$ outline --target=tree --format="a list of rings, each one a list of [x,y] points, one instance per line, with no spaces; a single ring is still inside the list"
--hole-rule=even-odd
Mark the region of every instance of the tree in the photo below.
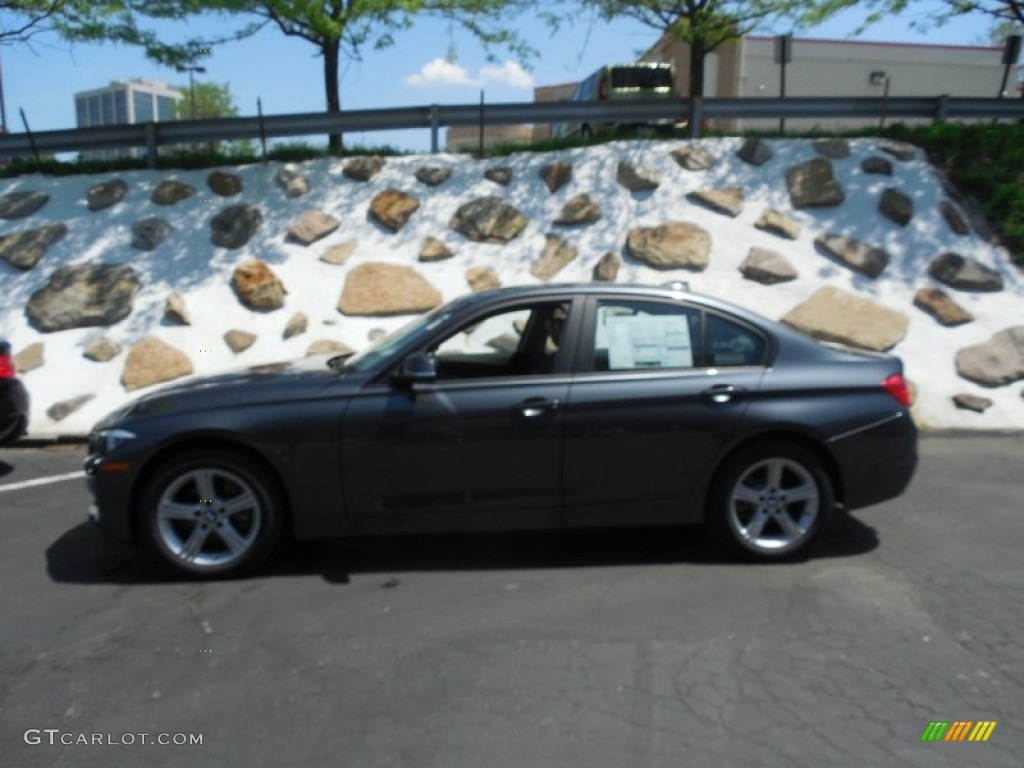
[[[998,22],[1007,20],[1024,26],[1024,0],[933,0],[938,13],[931,14],[922,20],[913,22],[914,26],[924,29],[944,24],[959,16],[976,13],[986,15]],[[865,23],[864,28],[887,16],[900,13],[921,6],[919,2],[911,4],[911,0],[825,0],[815,4],[803,14],[804,20],[814,23],[838,11],[855,6],[872,9]]]
[[[669,34],[689,46],[690,62],[688,95],[693,96],[703,95],[705,57],[725,42],[741,37],[771,19],[794,15],[800,7],[809,4],[785,0],[594,0],[599,12],[606,20],[622,17],[630,18],[663,34]]]
[[[174,86],[185,95],[175,103],[175,119],[209,119],[237,117],[239,113],[228,84],[204,83],[194,83],[191,87],[187,84]],[[253,143],[249,140],[229,142],[230,153],[246,155],[253,153]],[[219,152],[222,147],[222,142],[209,142],[206,147],[210,153]]]

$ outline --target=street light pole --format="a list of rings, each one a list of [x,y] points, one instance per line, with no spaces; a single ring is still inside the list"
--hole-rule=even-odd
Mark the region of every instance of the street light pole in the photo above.
[[[206,68],[198,66],[179,66],[175,67],[178,72],[188,72],[189,76],[190,108],[190,119],[195,119],[195,103],[194,80],[194,73],[206,73]]]

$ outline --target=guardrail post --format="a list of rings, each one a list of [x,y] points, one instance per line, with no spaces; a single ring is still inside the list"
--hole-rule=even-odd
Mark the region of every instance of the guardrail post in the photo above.
[[[935,122],[941,124],[947,121],[949,106],[949,94],[943,94],[937,98]]]
[[[429,114],[431,137],[431,153],[436,154],[439,150],[439,115],[438,106],[435,104],[430,106]]]
[[[27,136],[29,140],[32,151],[36,161],[37,167],[41,172],[42,169],[40,154],[33,135],[28,123],[26,115],[23,108],[19,107],[19,112],[24,125]]]
[[[148,122],[144,124],[144,130],[147,153],[147,166],[151,169],[156,169],[158,164],[157,137],[157,127],[155,122]]]
[[[261,100],[258,96],[257,103],[259,126],[259,137],[261,142],[262,152],[262,160],[265,164],[267,162],[266,131],[262,109]]]
[[[700,96],[695,96],[690,99],[689,137],[693,139],[701,138],[701,124],[703,117],[703,98]]]

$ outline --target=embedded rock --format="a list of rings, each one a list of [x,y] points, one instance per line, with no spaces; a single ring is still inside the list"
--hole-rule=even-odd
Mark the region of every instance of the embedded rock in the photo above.
[[[341,342],[330,340],[316,340],[310,344],[305,354],[307,357],[323,355],[352,355],[355,351],[349,346]]]
[[[489,243],[504,244],[519,235],[529,222],[515,207],[498,197],[485,197],[474,200],[459,207],[450,223],[451,228],[473,241]]]
[[[956,364],[959,375],[982,386],[995,387],[1007,385],[1024,378],[1024,324],[1005,329],[993,335],[988,341],[960,349],[956,354]]]
[[[530,273],[541,280],[548,281],[578,256],[578,250],[558,235],[547,234],[545,246],[540,256],[531,264]]]
[[[672,151],[671,155],[678,165],[684,169],[690,171],[698,171],[710,169],[714,162],[714,158],[710,153],[703,149],[693,146],[686,146]]]
[[[760,218],[756,221],[754,226],[759,229],[770,232],[784,238],[794,240],[798,238],[801,231],[801,226],[784,214],[774,209],[766,209]]]
[[[583,193],[572,197],[563,207],[553,224],[563,226],[573,226],[589,224],[598,221],[602,215],[600,207],[589,195]]]
[[[785,173],[792,206],[796,208],[838,206],[844,202],[845,196],[843,189],[835,178],[831,162],[824,158],[818,157],[792,167]]]
[[[550,193],[555,193],[572,179],[573,173],[573,167],[570,163],[557,162],[556,163],[545,165],[540,169],[539,174],[544,181]]]
[[[869,245],[850,237],[830,233],[818,236],[815,240],[815,245],[850,268],[873,279],[877,278],[889,264],[890,256],[884,249]]]
[[[893,140],[886,139],[881,141],[878,146],[879,150],[891,155],[903,162],[908,162],[913,160],[917,157],[918,151],[917,147],[909,143]]]
[[[32,294],[26,306],[26,315],[29,322],[36,330],[47,333],[75,328],[113,325],[128,316],[132,310],[132,300],[142,285],[131,266],[110,264],[90,264],[61,267],[52,274],[45,285]]]
[[[263,220],[262,214],[259,208],[253,205],[239,204],[224,209],[213,218],[210,225],[211,229],[211,242],[217,246],[233,249],[240,248],[247,244],[259,228]]]
[[[106,337],[100,337],[89,343],[83,350],[83,357],[94,362],[107,362],[121,353],[121,344]]]
[[[993,401],[987,398],[977,396],[965,393],[953,395],[952,400],[957,408],[963,410],[969,410],[978,413],[984,413],[987,409],[993,405]]]
[[[306,332],[308,327],[308,318],[303,312],[298,312],[289,319],[283,333],[283,339],[287,340],[295,336],[300,335]]]
[[[317,210],[308,210],[290,225],[287,236],[289,240],[307,247],[311,244],[337,230],[340,225],[340,221],[332,216]]]
[[[880,156],[874,155],[863,160],[861,166],[862,171],[867,174],[882,175],[893,176],[893,167],[891,161]]]
[[[10,220],[24,218],[34,213],[44,206],[50,199],[46,193],[39,191],[17,191],[0,196],[0,218]]]
[[[190,360],[184,353],[163,341],[150,337],[132,346],[126,360],[120,381],[126,390],[130,391],[179,378],[191,374],[193,370]]]
[[[53,421],[60,421],[78,410],[85,404],[95,398],[95,394],[84,394],[73,398],[55,403],[47,409],[46,414]]]
[[[109,181],[94,185],[87,190],[86,197],[88,210],[93,212],[105,209],[121,201],[127,193],[127,184],[121,179],[114,179]]]
[[[915,306],[931,315],[936,321],[945,326],[955,326],[964,324],[974,320],[973,315],[958,304],[941,289],[931,288],[922,288],[916,294],[913,302]]]
[[[653,169],[638,167],[624,161],[619,161],[617,168],[617,182],[634,193],[654,190],[660,186],[661,181],[659,176]]]
[[[45,362],[44,357],[44,343],[37,342],[30,345],[21,350],[12,358],[18,373],[27,373],[43,366]]]
[[[164,316],[170,321],[174,323],[188,326],[191,325],[191,319],[185,303],[184,297],[179,292],[175,291],[169,295],[165,305]]]
[[[355,267],[347,276],[338,304],[338,310],[346,315],[369,316],[385,316],[423,313],[442,304],[442,295],[412,267],[376,262],[368,262]]]
[[[958,208],[950,200],[943,200],[940,204],[939,209],[940,213],[951,230],[956,234],[962,236],[970,234],[970,228],[966,220]]]
[[[355,158],[347,162],[343,167],[343,175],[350,179],[362,182],[367,182],[375,176],[383,169],[385,162],[380,156],[373,155],[371,156],[363,156]]]
[[[454,256],[454,253],[441,241],[433,237],[428,237],[423,242],[418,257],[419,262],[432,262],[445,260]]]
[[[595,266],[592,273],[592,279],[596,282],[614,282],[617,277],[618,271],[621,265],[621,258],[613,252],[606,252],[601,258]]]
[[[239,265],[234,271],[232,281],[233,287],[241,303],[251,310],[270,311],[281,308],[284,303],[284,297],[287,292],[279,279],[265,263],[259,260],[250,260]]]
[[[382,328],[373,328],[368,332],[367,337],[369,342],[374,343],[387,336],[387,331]]]
[[[161,217],[149,217],[132,223],[132,246],[140,250],[150,251],[154,250],[169,237],[173,229],[170,223]]]
[[[891,186],[884,191],[878,206],[880,213],[901,226],[906,226],[914,216],[914,203],[907,195]]]
[[[451,177],[452,173],[452,168],[445,166],[422,166],[415,173],[416,179],[427,186],[434,187],[441,185]]]
[[[972,259],[966,258],[957,253],[949,252],[938,257],[929,264],[928,273],[934,279],[958,290],[977,292],[995,292],[1002,291],[1004,287],[1003,277],[1000,273]]]
[[[909,322],[904,314],[887,308],[871,300],[837,288],[824,287],[819,289],[808,299],[781,318],[782,322],[821,340],[839,343],[875,351],[887,351],[900,342],[905,336]]]
[[[490,168],[484,171],[484,178],[502,186],[508,186],[513,177],[513,170],[508,167],[498,167],[496,168]]]
[[[213,171],[207,178],[207,184],[212,191],[216,194],[223,197],[230,197],[239,194],[243,191],[243,181],[239,176],[221,171]]]
[[[773,157],[771,150],[765,142],[758,138],[748,138],[736,153],[739,158],[745,162],[757,166],[761,166]]]
[[[250,332],[234,329],[225,333],[223,337],[225,342],[234,354],[238,354],[248,349],[254,344],[258,337]]]
[[[630,231],[627,238],[626,249],[630,256],[656,269],[669,269],[682,268],[701,272],[708,266],[711,243],[710,233],[692,222],[673,221],[656,227],[648,228],[637,228]]]
[[[743,190],[738,186],[718,189],[702,188],[687,194],[687,199],[698,203],[716,212],[724,214],[734,218],[742,212],[744,204]]]
[[[369,211],[371,216],[379,223],[392,232],[399,232],[415,211],[421,206],[417,198],[395,189],[386,189],[375,196],[371,202]]]
[[[798,278],[798,272],[784,255],[771,250],[757,247],[752,247],[739,269],[744,278],[767,285],[790,281]]]
[[[26,230],[5,235],[0,235],[0,258],[13,267],[26,271],[32,269],[43,257],[47,249],[66,235],[68,231],[67,226],[61,222],[46,225],[36,229]]]
[[[467,283],[473,292],[479,292],[501,287],[501,281],[497,274],[492,268],[486,267],[475,267],[468,269],[465,275]]]
[[[345,264],[355,250],[358,244],[356,240],[351,240],[328,248],[320,257],[320,261],[333,265],[339,266]]]
[[[196,189],[189,185],[173,180],[169,180],[160,183],[154,190],[151,196],[151,200],[154,204],[166,206],[175,204],[196,194]]]
[[[813,142],[813,147],[816,152],[826,158],[834,160],[840,159],[844,159],[850,156],[850,150],[849,143],[844,139],[822,139]]]
[[[294,165],[287,165],[280,168],[275,176],[275,182],[280,189],[290,198],[306,195],[310,190],[308,181],[304,175]]]

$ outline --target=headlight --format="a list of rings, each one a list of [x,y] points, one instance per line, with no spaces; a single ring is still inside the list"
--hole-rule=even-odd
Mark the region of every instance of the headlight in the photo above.
[[[107,430],[101,430],[95,434],[98,449],[101,455],[109,454],[122,444],[136,438],[135,434],[126,430],[120,429],[109,429]]]

